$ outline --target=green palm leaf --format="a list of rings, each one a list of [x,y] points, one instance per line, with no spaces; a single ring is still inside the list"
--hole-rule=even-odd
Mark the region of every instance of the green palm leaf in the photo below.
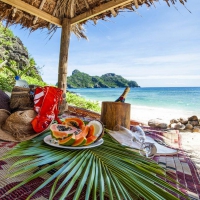
[[[92,155],[91,159],[90,159],[86,169],[82,178],[79,183],[77,188],[78,188],[76,191],[75,196],[74,194],[74,199],[79,199],[81,192],[87,180],[87,178],[91,169],[92,161],[93,163],[94,156]]]
[[[88,200],[91,193],[92,187],[94,183],[95,171],[95,165],[96,167],[95,159],[93,159],[92,166],[90,172],[89,179],[88,177],[87,187],[86,191],[85,200]]]
[[[124,199],[130,200],[142,197],[149,200],[166,199],[174,200],[179,199],[165,190],[173,192],[188,199],[181,192],[159,177],[163,177],[171,181],[174,181],[169,177],[167,177],[164,169],[155,162],[154,161],[141,156],[136,152],[130,150],[120,145],[107,134],[104,137],[104,143],[99,147],[83,150],[72,150],[60,149],[49,146],[43,142],[43,138],[50,133],[48,131],[47,133],[39,136],[31,140],[32,141],[23,142],[18,145],[4,157],[4,159],[9,158],[22,156],[21,160],[17,161],[11,168],[16,170],[10,174],[10,177],[17,176],[26,172],[36,169],[40,166],[43,168],[33,174],[10,190],[9,193],[32,180],[43,175],[56,167],[57,171],[41,184],[28,198],[29,199],[37,192],[48,184],[53,181],[52,187],[50,192],[49,199],[52,200],[60,191],[61,193],[60,200],[65,199],[69,194],[74,193],[73,199],[76,200],[80,199],[81,193],[86,185],[85,199],[88,200],[91,196],[93,200],[98,198],[103,199],[107,195],[111,200],[115,199],[119,200]],[[76,183],[76,191],[71,190]]]

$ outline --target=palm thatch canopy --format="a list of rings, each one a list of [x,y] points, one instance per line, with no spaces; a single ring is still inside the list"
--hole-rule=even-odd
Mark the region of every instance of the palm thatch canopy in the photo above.
[[[37,30],[39,28],[47,28],[51,31],[62,25],[63,18],[67,18],[70,19],[71,29],[78,37],[86,37],[83,33],[82,24],[86,23],[87,20],[91,20],[95,22],[100,19],[106,19],[106,17],[118,16],[119,12],[127,10],[134,11],[144,4],[149,7],[159,0],[0,0],[0,21],[5,20],[9,24],[21,24],[25,28],[30,28],[31,31]],[[178,0],[164,0],[170,7],[170,3],[175,4]],[[186,0],[179,0],[183,5]]]

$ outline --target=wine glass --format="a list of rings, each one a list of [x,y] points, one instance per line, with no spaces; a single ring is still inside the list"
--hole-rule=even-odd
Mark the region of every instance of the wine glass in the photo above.
[[[154,143],[146,142],[146,136],[144,132],[140,126],[133,126],[130,130],[122,126],[118,125],[117,124],[114,128],[115,133],[113,136],[111,133],[111,136],[115,137],[115,139],[123,145],[127,146],[131,148],[138,149],[140,155],[145,156],[149,158],[153,157],[156,154],[157,150],[157,149]]]
[[[139,126],[133,126],[132,125],[131,130],[133,134],[133,140],[134,142],[138,142],[142,144],[143,143],[145,142],[146,138],[145,134],[141,127]]]
[[[141,144],[141,148],[139,150],[140,155],[145,156],[148,158],[150,158],[154,156],[156,154],[157,150],[157,149],[154,143],[146,142],[145,142]]]
[[[144,132],[140,126],[132,126],[131,130],[133,133],[133,141],[138,143],[139,145],[140,143],[140,147],[139,151],[140,155],[145,156],[149,158],[153,157],[156,154],[157,150],[157,149],[154,143],[146,142],[145,143],[146,137],[146,136]]]

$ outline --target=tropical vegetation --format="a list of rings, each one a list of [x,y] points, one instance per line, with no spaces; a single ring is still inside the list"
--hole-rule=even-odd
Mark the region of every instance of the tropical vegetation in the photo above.
[[[0,89],[5,91],[9,91],[10,92],[15,84],[15,76],[17,75],[21,76],[21,78],[25,80],[30,84],[39,85],[43,86],[47,84],[43,82],[43,81],[41,77],[40,72],[41,67],[37,66],[37,65],[34,59],[28,52],[27,48],[23,46],[23,45],[21,41],[18,37],[14,36],[13,32],[8,28],[5,28],[1,22],[0,23]]]
[[[97,101],[93,101],[85,99],[85,98],[78,95],[74,93],[68,92],[67,93],[66,98],[68,103],[71,105],[78,106],[78,107],[90,110],[97,112],[100,112],[101,110],[100,103]]]
[[[0,69],[0,88],[1,90],[11,92],[15,84],[15,76],[19,75],[21,78],[22,79],[27,81],[29,85],[34,85],[43,86],[48,85],[40,79],[38,79],[38,75],[37,73],[35,77],[34,75],[30,76],[26,75],[27,72],[32,70],[33,68],[33,66],[29,66],[24,70],[20,70],[19,66],[17,66],[15,61],[11,61],[11,66],[6,65],[6,63],[1,66]],[[3,63],[4,63],[1,59],[0,61],[0,66],[2,62]]]
[[[10,67],[11,69],[16,66],[19,70],[24,71],[24,69],[28,66],[32,66],[30,69],[25,72],[26,75],[37,78],[38,80],[42,80],[41,76],[39,75],[41,67],[37,66],[37,65],[34,59],[29,53],[27,49],[18,37],[14,36],[13,32],[8,28],[5,28],[1,22],[0,23],[0,59],[1,63],[6,61],[6,65]]]

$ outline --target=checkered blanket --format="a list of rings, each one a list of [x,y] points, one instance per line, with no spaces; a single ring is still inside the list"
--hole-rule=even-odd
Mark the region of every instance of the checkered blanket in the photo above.
[[[160,165],[164,168],[165,168],[167,173],[166,174],[170,176],[174,179],[175,179],[185,187],[185,188],[180,188],[183,192],[187,193],[190,198],[194,200],[196,200],[200,199],[200,171],[196,168],[195,163],[191,160],[186,151],[182,148],[181,135],[178,130],[163,130],[147,127],[143,127],[143,129],[148,136],[153,138],[153,139],[159,143],[172,148],[178,149],[178,154],[174,155],[166,156],[168,155],[155,156],[153,159]]]

